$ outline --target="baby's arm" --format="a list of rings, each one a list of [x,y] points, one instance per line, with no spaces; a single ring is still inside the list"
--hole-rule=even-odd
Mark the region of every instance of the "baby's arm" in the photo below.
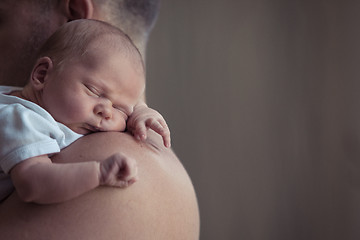
[[[46,155],[30,158],[16,165],[10,172],[13,183],[20,197],[23,201],[41,203],[43,204],[63,202],[69,200],[95,188],[100,185],[105,185],[119,187],[125,187],[135,182],[137,174],[137,167],[135,161],[120,154],[114,154],[103,162],[99,162],[63,163],[53,163]]]
[[[134,111],[130,116],[127,122],[127,129],[139,140],[145,140],[147,137],[147,133],[146,133],[149,128],[153,130],[162,136],[164,144],[167,148],[171,146],[170,131],[163,117],[160,113],[155,110],[148,107],[144,102],[140,102],[134,107]]]

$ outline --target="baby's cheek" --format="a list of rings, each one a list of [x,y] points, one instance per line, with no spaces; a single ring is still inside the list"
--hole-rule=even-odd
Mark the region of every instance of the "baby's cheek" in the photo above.
[[[58,106],[51,112],[52,115],[57,121],[69,123],[84,122],[86,122],[87,118],[88,118],[89,114],[88,110],[83,108],[78,104],[75,102],[67,102],[63,102],[56,105]],[[59,106],[61,106],[61,107],[57,107]]]
[[[86,122],[92,112],[90,109],[85,108],[80,105],[80,106],[77,104],[70,104],[68,107],[68,111],[72,118],[72,120],[82,122]]]
[[[104,127],[102,128],[106,131],[125,131],[126,127],[126,121],[122,115],[118,113],[113,113],[113,117],[111,119],[104,122]]]
[[[115,131],[121,131],[121,132],[125,131],[126,127],[126,121],[123,119],[122,119],[116,123]]]

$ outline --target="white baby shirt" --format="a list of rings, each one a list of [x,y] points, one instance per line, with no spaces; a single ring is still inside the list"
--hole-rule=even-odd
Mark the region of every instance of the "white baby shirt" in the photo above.
[[[77,134],[63,124],[56,122],[52,116],[45,110],[36,104],[31,102],[14,96],[4,94],[9,93],[15,90],[20,90],[20,88],[0,86],[0,201],[8,195],[13,189],[8,172],[18,163],[32,157],[43,155],[47,155],[59,152],[59,151],[72,143],[83,135]]]

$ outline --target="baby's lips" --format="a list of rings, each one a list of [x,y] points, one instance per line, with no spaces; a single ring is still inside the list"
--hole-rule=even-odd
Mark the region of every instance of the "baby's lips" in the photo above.
[[[90,124],[86,124],[86,128],[93,132],[105,131],[101,128],[99,127],[97,127],[95,126]]]

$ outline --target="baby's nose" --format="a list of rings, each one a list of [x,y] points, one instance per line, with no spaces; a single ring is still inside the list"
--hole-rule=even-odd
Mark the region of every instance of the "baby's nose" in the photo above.
[[[110,119],[112,116],[112,108],[111,104],[103,103],[102,104],[98,104],[94,109],[94,113],[104,119]]]

